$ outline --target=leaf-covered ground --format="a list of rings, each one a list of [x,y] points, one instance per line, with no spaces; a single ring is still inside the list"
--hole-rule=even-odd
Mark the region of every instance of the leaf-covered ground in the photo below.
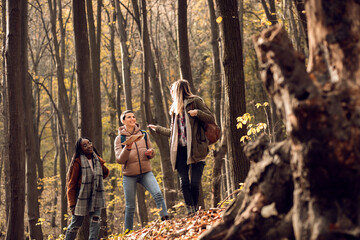
[[[157,239],[155,240],[170,239],[196,239],[206,230],[216,223],[221,221],[224,208],[213,208],[208,210],[200,210],[195,214],[191,216],[187,216],[180,218],[172,218],[166,221],[162,221],[158,220],[151,222],[149,226],[130,233],[126,235],[114,235],[109,237],[108,239],[113,240],[118,240],[123,239],[128,240]]]

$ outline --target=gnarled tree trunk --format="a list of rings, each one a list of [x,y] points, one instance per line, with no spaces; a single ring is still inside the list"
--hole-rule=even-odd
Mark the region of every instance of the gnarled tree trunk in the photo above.
[[[263,70],[262,75],[267,90],[273,99],[285,124],[288,137],[284,142],[268,146],[263,138],[247,146],[247,155],[254,163],[246,180],[244,190],[233,204],[226,212],[223,222],[204,235],[202,239],[359,239],[360,235],[360,171],[360,116],[359,77],[360,73],[359,56],[360,45],[359,20],[360,2],[355,0],[341,1],[311,0],[305,2],[308,23],[310,59],[307,72],[303,60],[296,54],[284,29],[278,25],[265,31],[254,39],[259,60]]]

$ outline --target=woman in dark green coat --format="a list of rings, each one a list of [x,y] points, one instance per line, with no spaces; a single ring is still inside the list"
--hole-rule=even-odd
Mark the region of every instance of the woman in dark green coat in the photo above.
[[[211,123],[215,122],[214,116],[204,102],[200,97],[192,93],[189,84],[187,80],[178,80],[171,85],[171,94],[173,102],[170,109],[171,121],[170,129],[161,126],[150,124],[147,126],[157,133],[170,137],[170,159],[172,164],[173,170],[177,169],[180,179],[180,183],[181,189],[187,209],[189,215],[194,213],[197,209],[201,179],[205,163],[205,159],[208,153],[208,141],[205,135],[205,131],[204,127],[205,123]],[[189,178],[189,168],[192,167],[191,178]]]

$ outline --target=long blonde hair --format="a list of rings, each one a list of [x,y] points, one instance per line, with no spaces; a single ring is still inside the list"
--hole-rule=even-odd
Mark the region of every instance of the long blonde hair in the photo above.
[[[172,84],[171,87],[171,94],[173,101],[172,105],[171,106],[169,112],[171,116],[174,113],[180,115],[182,114],[184,106],[184,99],[195,96],[191,91],[191,89],[188,81],[183,79],[180,79]]]

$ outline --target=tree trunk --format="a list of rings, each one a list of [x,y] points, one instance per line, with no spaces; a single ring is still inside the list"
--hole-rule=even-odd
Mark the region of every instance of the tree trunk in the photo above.
[[[116,164],[115,157],[115,152],[113,151],[114,147],[114,142],[117,135],[116,110],[116,85],[114,77],[112,77],[111,91],[107,89],[108,103],[108,107],[110,110],[110,129],[111,129],[109,134],[110,148],[111,149],[110,153],[109,164]],[[116,181],[116,173],[115,169],[111,169],[109,176],[111,188],[111,192],[109,195],[109,205],[107,209],[108,216],[107,220],[108,226],[108,231],[113,233],[114,229],[114,225],[115,219],[114,213],[115,209],[114,205],[115,193],[117,188]],[[114,39],[112,36],[110,45],[114,45]],[[114,36],[114,31],[113,33],[114,28],[111,28],[112,34],[110,35]],[[111,54],[110,58],[112,58],[112,52]],[[112,15],[115,16],[115,13]],[[114,74],[111,75],[114,76]]]
[[[157,77],[156,70],[151,50],[150,39],[147,27],[147,22],[146,1],[142,0],[142,27],[138,29],[141,30],[144,57],[144,72],[145,94],[144,103],[147,123],[156,123],[165,127],[167,122],[165,116],[166,112],[163,105],[160,85],[159,80]],[[176,195],[173,173],[170,161],[169,154],[170,151],[169,146],[168,137],[152,134],[159,149],[161,158],[161,167],[163,175],[163,186],[165,194],[164,195],[167,207],[170,208],[175,205]],[[154,120],[151,113],[150,100],[150,88],[149,79],[151,80],[152,90],[152,94],[154,105],[156,118]],[[134,6],[134,13],[138,12],[135,5]]]
[[[26,31],[24,32],[27,20],[26,15],[27,1],[23,0],[12,0],[7,2],[7,29],[6,36],[7,42],[5,55],[6,77],[8,86],[9,120],[9,133],[10,131],[9,144],[10,176],[10,186],[11,198],[7,228],[6,240],[17,239],[24,239],[24,220],[25,198],[25,136],[24,121],[23,117],[24,109],[23,97],[24,95],[22,86],[27,76],[27,70],[18,59],[24,59],[27,55],[27,49],[23,48],[22,39],[27,39]]]
[[[221,83],[221,71],[220,52],[218,40],[219,36],[219,29],[218,25],[216,21],[216,17],[214,5],[213,0],[208,0],[208,5],[210,18],[211,28],[211,43],[213,56],[212,60],[213,64],[213,71],[212,84],[214,91],[214,99],[215,97],[214,106],[214,110],[216,117],[216,122],[218,123],[222,122],[220,120],[221,113],[220,111],[221,95],[222,84]]]
[[[212,179],[212,207],[216,207],[219,205],[217,204],[221,202],[221,181],[222,175],[221,177],[222,169],[224,163],[223,159],[227,151],[226,138],[222,138],[222,141],[220,142],[220,146],[218,150],[214,152],[214,163]]]
[[[53,117],[50,121],[51,127],[50,126],[51,130],[52,139],[54,143],[55,147],[55,151],[53,161],[53,177],[57,176],[58,172],[57,170],[58,168],[59,148],[60,144],[57,140],[58,140],[57,127],[56,128],[57,124],[56,118]],[[52,207],[51,227],[56,227],[56,220],[57,212],[58,208],[57,207],[59,189],[58,191],[59,186],[58,181],[54,181],[53,185],[54,189],[54,193]],[[49,82],[49,87],[51,94],[53,91],[52,77]],[[51,114],[54,114],[55,112],[53,107],[50,102],[51,109],[50,110]],[[60,212],[60,218],[62,218],[62,214]]]
[[[111,57],[110,55],[111,63],[111,68],[113,73],[114,73],[116,81],[116,107],[115,107],[117,114],[118,126],[122,125],[120,118],[121,112],[121,97],[120,99],[122,86],[121,81],[121,76],[117,66],[115,55],[115,47],[114,43],[115,35],[115,27],[113,23],[116,21],[116,11],[117,10],[113,10],[113,15],[111,23],[109,23],[110,29],[110,51]],[[112,0],[111,2],[113,9],[115,9],[115,2]],[[114,133],[117,134],[117,132]]]
[[[34,136],[38,135],[36,124],[34,121],[34,104],[34,100],[32,96],[32,80],[29,76],[23,83],[24,89],[24,94],[25,120],[24,124],[26,136],[26,185],[27,193],[26,195],[27,199],[26,203],[27,203],[28,220],[29,224],[30,236],[33,239],[43,239],[41,224],[37,224],[40,217],[39,206],[39,196],[38,183],[37,185],[38,180],[36,172],[36,166],[37,158],[41,157],[36,153],[40,152],[39,148],[41,147],[37,144],[37,138]],[[26,57],[22,59],[22,65],[27,66]],[[27,41],[24,42],[25,46],[27,46]]]
[[[254,163],[244,186],[243,202],[239,196],[232,209],[228,209],[227,218],[209,233],[201,239],[220,239],[209,236],[222,235],[221,239],[231,239],[237,238],[248,239],[356,239],[360,238],[359,221],[360,217],[359,204],[360,194],[359,179],[360,153],[358,149],[360,136],[359,113],[359,80],[360,70],[358,62],[360,48],[358,27],[360,18],[360,3],[353,1],[341,1],[331,2],[323,0],[310,0],[305,3],[309,30],[309,43],[310,57],[307,71],[303,60],[295,52],[284,29],[277,25],[265,31],[254,39],[259,61],[263,68],[262,77],[268,92],[273,98],[285,123],[288,139],[284,142],[268,146],[262,139],[247,146],[247,155]]]
[[[89,33],[90,53],[91,73],[93,84],[93,99],[94,105],[93,109],[94,113],[94,145],[101,156],[102,154],[102,137],[101,104],[100,81],[100,56],[101,34],[101,16],[102,0],[97,0],[97,14],[96,18],[97,24],[97,29],[95,28],[93,12],[92,1],[90,0],[86,0],[87,14],[87,20],[89,28]]]
[[[80,115],[79,114],[80,126],[80,136],[84,137],[88,137],[93,140],[95,136],[94,125],[94,114],[93,81],[90,72],[90,57],[86,16],[85,5],[85,0],[73,0],[73,20],[75,44],[76,60],[78,95],[78,103]],[[80,239],[87,239],[89,232],[89,218],[86,216],[78,234]]]
[[[272,25],[274,25],[279,21],[277,21],[275,5],[275,0],[268,0],[269,2],[269,6],[267,5],[266,0],[261,0],[262,5],[264,9],[266,16],[268,20],[269,21],[270,21]]]
[[[304,33],[305,33],[305,43],[307,46],[308,48],[308,36],[307,21],[305,11],[305,0],[293,0],[295,4],[297,11],[298,15],[300,18],[300,23]]]
[[[43,239],[42,226],[38,222],[40,217],[39,202],[39,197],[43,189],[42,185],[38,188],[38,179],[42,179],[44,177],[43,172],[43,167],[40,155],[40,139],[38,130],[39,124],[40,109],[39,99],[39,87],[34,85],[34,94],[35,98],[33,98],[33,87],[31,74],[28,74],[23,83],[24,89],[24,105],[25,113],[24,111],[25,120],[24,124],[26,137],[26,143],[25,147],[26,157],[26,198],[29,232],[30,238],[35,239]],[[27,52],[25,52],[22,61],[22,66],[27,70],[28,69]],[[23,49],[27,48],[28,40],[26,39],[22,39]],[[34,72],[37,73],[37,68],[40,57],[38,57],[34,66]],[[26,24],[24,27],[24,32],[28,32],[28,28]],[[36,166],[38,166],[38,177]],[[27,6],[26,10],[25,17],[27,14]]]
[[[94,107],[93,88],[93,83],[91,74],[90,69],[90,57],[86,16],[85,9],[85,0],[73,0],[73,18],[75,45],[76,58],[77,80],[79,96],[79,108],[81,125],[81,136],[86,136],[90,138],[90,139],[94,139],[94,112],[93,105]]]
[[[214,106],[215,114],[217,123],[221,123],[221,101],[222,83],[221,72],[220,51],[218,42],[219,34],[219,28],[216,19],[214,4],[213,0],[208,0],[208,5],[210,18],[211,28],[211,41],[213,56],[212,63],[213,61],[213,71],[212,84],[214,91],[214,99],[215,97]],[[212,193],[212,206],[216,207],[221,200],[220,192],[221,180],[221,174],[223,163],[223,157],[225,156],[227,147],[226,144],[226,139],[224,139],[225,134],[223,134],[218,148],[214,152],[214,168],[213,172]]]
[[[93,90],[93,101],[94,105],[93,109],[94,113],[94,136],[93,140],[97,150],[100,155],[102,155],[102,117],[100,83],[100,56],[101,34],[101,16],[102,0],[97,0],[97,13],[96,17],[97,25],[97,32],[95,27],[94,20],[93,12],[92,1],[86,0],[87,14],[87,20],[89,28],[90,58],[91,67],[91,71]],[[100,238],[105,237],[107,234],[106,208],[101,209],[101,227],[99,235]]]
[[[120,40],[121,54],[122,73],[123,81],[126,110],[132,110],[132,98],[131,77],[131,73],[130,71],[131,63],[129,55],[129,51],[128,47],[129,47],[127,40],[126,23],[120,8],[118,1],[115,1],[116,10],[118,19],[117,24],[118,22],[118,27]]]
[[[66,193],[66,168],[67,164],[66,163],[66,159],[65,148],[64,143],[61,138],[60,123],[58,123],[58,132],[59,152],[59,169],[60,173],[61,189],[61,220],[60,218],[61,229],[63,229],[68,226],[67,221],[66,219],[65,221],[65,214],[67,214],[68,209]]]
[[[4,70],[2,73],[2,87],[1,91],[2,93],[3,105],[2,118],[4,126],[4,137],[2,141],[3,144],[2,149],[2,155],[4,163],[4,174],[5,204],[6,222],[8,222],[9,214],[9,209],[11,200],[10,197],[10,183],[9,148],[9,136],[10,138],[9,131],[9,108],[8,89],[6,75],[6,63],[5,59],[6,55],[6,39],[4,36],[3,40],[2,53],[3,60],[2,65]],[[6,18],[7,14],[6,5],[6,0],[2,0],[2,29],[7,29],[7,23]]]
[[[240,137],[246,134],[246,129],[237,129],[236,118],[243,115],[246,111],[245,96],[243,63],[242,54],[240,29],[237,8],[237,0],[229,0],[225,1],[221,0],[217,0],[216,2],[219,13],[218,15],[222,17],[222,20],[220,24],[221,38],[223,50],[223,59],[222,59],[225,76],[225,93],[228,100],[226,106],[228,130],[227,135],[228,156],[230,161],[232,170],[231,171],[232,178],[235,188],[239,188],[239,184],[245,180],[249,169],[249,162],[246,158],[242,148],[239,144]]]
[[[180,70],[181,78],[184,79],[188,80],[191,88],[192,92],[196,92],[193,81],[192,77],[191,66],[191,62],[189,50],[189,46],[187,26],[187,0],[178,0],[178,46],[179,56]]]

